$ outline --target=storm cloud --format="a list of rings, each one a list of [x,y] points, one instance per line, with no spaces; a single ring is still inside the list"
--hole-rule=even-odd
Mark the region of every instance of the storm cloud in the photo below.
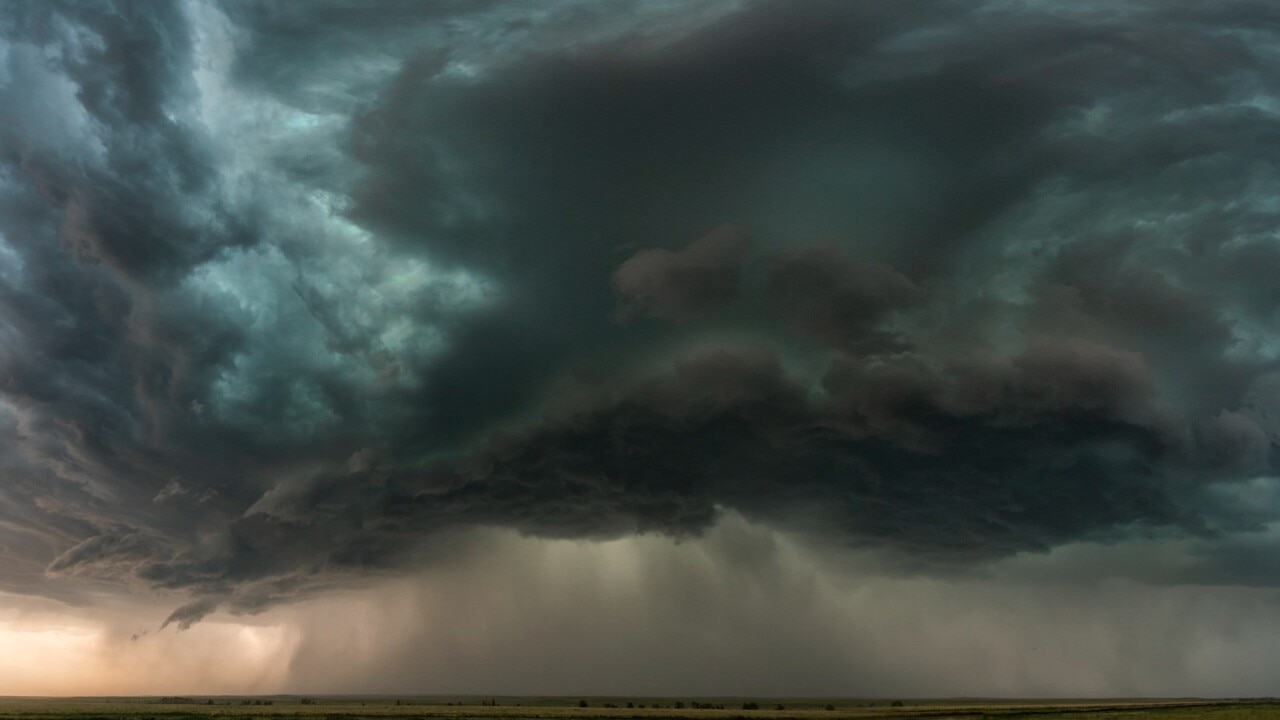
[[[220,609],[248,614],[445,565],[456,538],[477,530],[597,542],[643,534],[701,538],[729,516],[801,538],[829,556],[870,554],[886,576],[951,577],[1066,554],[1157,545],[1183,558],[1166,574],[1125,566],[1137,582],[1215,586],[1280,582],[1261,558],[1274,551],[1280,410],[1276,221],[1280,8],[1261,2],[1004,3],[995,1],[526,3],[0,2],[0,569],[0,591],[82,602],[94,588],[163,592],[181,629]]]

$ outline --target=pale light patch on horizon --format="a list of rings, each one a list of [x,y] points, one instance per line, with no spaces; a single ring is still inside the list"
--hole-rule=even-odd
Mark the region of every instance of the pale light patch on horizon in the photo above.
[[[110,610],[96,612],[106,619],[86,618],[84,607],[0,613],[0,695],[51,696],[220,694],[225,693],[272,693],[282,687],[298,637],[287,626],[255,625],[212,619],[183,632],[153,630],[132,636],[120,629]],[[0,604],[10,599],[0,594]]]

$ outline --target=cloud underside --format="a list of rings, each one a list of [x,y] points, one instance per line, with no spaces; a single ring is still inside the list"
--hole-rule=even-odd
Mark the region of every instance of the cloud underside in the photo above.
[[[72,599],[89,587],[162,588],[189,596],[168,621],[185,628],[219,607],[248,612],[434,562],[457,531],[492,526],[539,537],[607,539],[642,533],[697,537],[730,512],[840,552],[878,552],[887,572],[948,573],[1072,544],[1173,543],[1191,557],[1162,582],[1275,584],[1259,561],[1277,513],[1276,443],[1280,428],[1274,199],[1280,175],[1261,151],[1276,141],[1278,10],[1265,3],[1130,2],[1122,8],[949,2],[645,3],[619,13],[567,0],[537,7],[505,2],[320,4],[303,13],[279,3],[13,3],[0,9],[0,489],[0,589]]]

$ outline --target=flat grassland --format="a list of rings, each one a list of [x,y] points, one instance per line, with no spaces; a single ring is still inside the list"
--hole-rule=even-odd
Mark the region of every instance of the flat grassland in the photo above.
[[[1072,720],[1280,720],[1280,700],[1034,700],[957,700],[903,701],[901,706],[887,700],[811,699],[708,698],[695,702],[656,698],[586,698],[587,707],[579,707],[581,700],[566,698],[427,698],[270,696],[253,698],[192,696],[180,698],[0,698],[0,719],[25,718],[48,720],[198,720],[205,718],[234,718],[276,720],[293,717],[344,720],[387,718],[417,718],[442,720]],[[760,709],[743,709],[754,703]]]

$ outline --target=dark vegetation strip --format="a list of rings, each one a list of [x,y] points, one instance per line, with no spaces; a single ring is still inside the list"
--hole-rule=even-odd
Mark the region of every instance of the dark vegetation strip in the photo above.
[[[71,707],[53,705],[48,711],[33,711],[26,707],[21,714],[6,713],[0,704],[0,719],[13,718],[72,718],[79,720],[207,720],[213,718],[231,720],[258,720],[290,718],[313,718],[317,720],[383,720],[390,718],[409,720],[825,720],[907,720],[987,718],[1014,720],[1021,718],[1047,718],[1055,716],[1106,715],[1168,711],[1182,716],[1183,711],[1272,707],[1280,718],[1280,702],[1273,700],[1242,700],[1238,701],[1192,701],[1180,702],[1097,704],[998,707],[989,705],[972,706],[908,707],[848,711],[844,710],[761,711],[705,710],[696,713],[644,712],[589,713],[569,712],[514,713],[439,711],[424,710],[408,713],[394,706],[386,706],[383,713],[374,708],[361,708],[354,712],[345,712],[346,708],[332,712],[280,706],[268,710],[256,708],[250,712],[228,711],[227,706],[216,706],[205,709],[160,710],[138,706],[121,713],[78,713]]]

